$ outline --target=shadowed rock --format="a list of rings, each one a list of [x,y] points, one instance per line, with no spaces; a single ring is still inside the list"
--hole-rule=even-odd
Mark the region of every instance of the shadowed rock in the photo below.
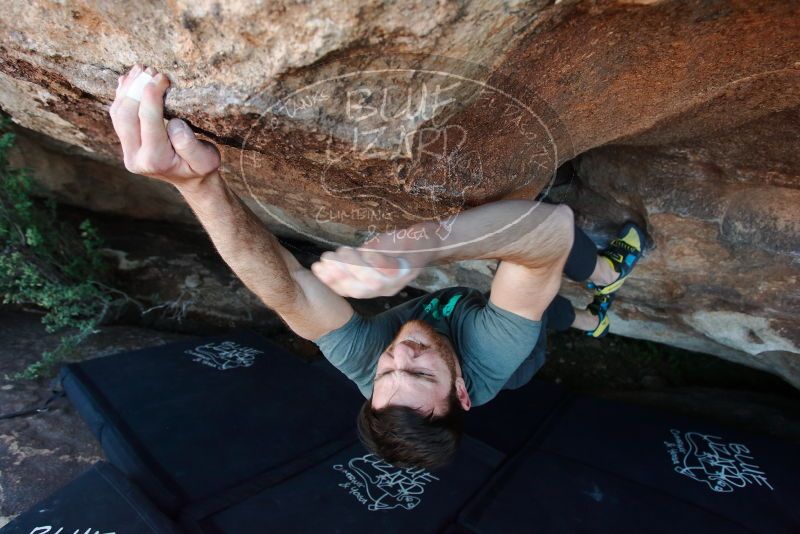
[[[796,2],[656,1],[469,2],[372,4],[328,1],[308,6],[285,2],[179,2],[158,8],[120,2],[40,4],[15,0],[5,6],[0,28],[0,106],[22,126],[58,140],[43,147],[29,139],[22,144],[16,160],[31,167],[59,200],[92,209],[147,218],[189,221],[193,218],[173,190],[120,171],[121,154],[106,113],[119,75],[137,61],[165,70],[174,82],[166,101],[168,115],[182,117],[221,147],[224,176],[277,233],[316,240],[324,246],[356,242],[367,234],[500,198],[533,196],[550,190],[554,169],[573,158],[579,175],[561,196],[600,243],[628,218],[645,225],[653,246],[616,303],[611,331],[711,353],[778,373],[799,386],[800,331],[794,319],[800,307],[798,193],[800,182],[800,6]],[[428,288],[464,282],[486,286],[491,272],[484,262],[429,270],[418,285]],[[564,288],[576,301],[587,298],[576,286]]]

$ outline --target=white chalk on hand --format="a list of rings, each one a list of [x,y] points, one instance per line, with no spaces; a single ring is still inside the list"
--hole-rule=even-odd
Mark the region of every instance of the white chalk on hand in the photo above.
[[[381,272],[377,271],[383,277],[388,279],[401,278],[407,275],[411,271],[411,267],[410,262],[406,259],[402,257],[396,257],[397,260],[400,266],[400,268],[397,273],[393,276],[387,276]]]
[[[126,96],[140,102],[144,87],[153,80],[152,76],[145,72],[141,72],[133,82],[128,89],[126,93]]]

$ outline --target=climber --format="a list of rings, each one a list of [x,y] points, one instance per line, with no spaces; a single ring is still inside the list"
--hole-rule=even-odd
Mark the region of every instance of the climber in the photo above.
[[[170,80],[154,69],[137,66],[120,78],[110,115],[122,147],[127,170],[170,183],[178,189],[205,228],[219,253],[240,279],[299,336],[317,343],[326,358],[357,385],[366,399],[357,419],[360,436],[368,448],[398,466],[434,467],[448,461],[458,444],[462,415],[473,406],[488,402],[501,390],[523,386],[544,363],[546,326],[560,330],[575,327],[594,337],[603,337],[609,328],[608,307],[640,257],[645,239],[639,227],[628,223],[616,238],[601,252],[575,224],[569,207],[521,200],[498,201],[461,212],[445,224],[436,221],[418,223],[407,231],[378,234],[358,248],[343,247],[323,254],[310,270],[303,267],[232,191],[218,173],[221,157],[213,144],[197,139],[185,121],[172,118],[165,126],[162,101]],[[410,301],[370,318],[356,313],[344,297],[366,298],[395,294],[418,276],[425,265],[471,259],[500,259],[488,298],[480,291],[464,287],[447,288]],[[595,298],[586,310],[574,310],[567,299],[557,295],[563,273],[573,280],[588,281]]]

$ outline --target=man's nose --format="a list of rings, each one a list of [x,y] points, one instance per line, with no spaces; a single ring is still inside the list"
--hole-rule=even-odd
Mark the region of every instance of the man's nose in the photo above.
[[[415,343],[410,343],[403,341],[397,344],[396,344],[393,351],[394,357],[396,361],[409,360],[413,360],[418,354],[418,347]]]

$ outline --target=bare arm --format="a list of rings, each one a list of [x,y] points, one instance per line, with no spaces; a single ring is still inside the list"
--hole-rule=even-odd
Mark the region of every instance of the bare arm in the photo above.
[[[561,273],[573,241],[573,217],[570,208],[529,201],[510,200],[495,202],[461,212],[448,230],[437,223],[419,223],[400,240],[389,234],[379,235],[358,249],[340,249],[335,256],[314,267],[318,276],[340,294],[355,296],[370,296],[395,292],[415,278],[423,267],[429,264],[471,259],[500,259],[501,263],[492,284],[491,301],[502,308],[537,321],[560,288]],[[412,265],[408,273],[390,279],[365,276],[365,265],[390,275],[399,273],[398,256]]]
[[[266,305],[277,312],[295,333],[307,339],[315,339],[347,322],[354,311],[347,301],[318,280],[308,269],[304,268],[290,252],[286,250],[247,206],[227,186],[217,172],[196,183],[179,189],[211,238],[218,252],[243,283]]]
[[[221,256],[245,285],[269,307],[275,310],[299,336],[313,340],[347,322],[353,313],[349,303],[322,283],[287,251],[252,212],[227,186],[217,171],[220,162],[219,153],[213,145],[199,141],[183,121],[172,119],[165,128],[163,117],[163,95],[170,82],[162,75],[157,75],[152,84],[145,86],[141,102],[127,96],[127,90],[141,70],[137,65],[126,77],[120,77],[117,96],[109,111],[121,142],[128,170],[171,183],[180,191],[204,227]]]

